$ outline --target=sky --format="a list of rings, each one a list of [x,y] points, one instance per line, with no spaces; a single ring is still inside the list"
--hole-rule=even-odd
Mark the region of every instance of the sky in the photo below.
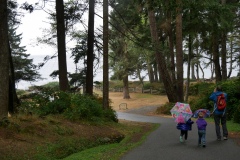
[[[21,11],[26,14],[21,19],[21,24],[17,30],[18,34],[22,33],[22,37],[21,46],[26,46],[26,54],[30,54],[29,58],[33,58],[33,63],[36,64],[43,62],[43,58],[48,55],[51,56],[57,53],[57,49],[43,44],[38,44],[37,41],[37,37],[42,37],[43,33],[43,29],[51,27],[48,23],[49,20],[47,19],[48,15],[47,13],[41,10],[36,10],[31,13],[25,12],[27,11]],[[29,86],[36,85],[42,85],[52,81],[58,81],[58,79],[53,79],[49,76],[53,71],[58,69],[58,62],[57,58],[56,58],[47,62],[39,71],[39,72],[42,76],[45,79],[35,82],[28,82],[22,81],[15,86],[19,89],[28,89]],[[75,65],[70,57],[70,53],[67,53],[67,68],[68,72],[72,72],[72,74],[75,70]],[[96,76],[93,81],[102,81],[102,75],[103,73],[101,67],[96,71]],[[35,4],[33,3],[40,1],[38,0],[17,0],[18,3],[21,4],[27,1],[30,4]],[[96,16],[95,17],[95,23],[98,27],[101,23],[102,25],[102,20]],[[67,44],[68,47],[75,44]]]
[[[29,58],[33,58],[33,63],[36,64],[42,62],[44,57],[48,55],[53,56],[56,52],[57,54],[57,49],[43,44],[37,44],[37,37],[42,37],[44,28],[49,28],[48,19],[47,21],[48,14],[45,12],[41,10],[36,10],[32,13],[29,13],[25,11],[21,11],[24,13],[24,17],[21,18],[21,23],[22,23],[17,30],[18,34],[22,33],[22,39],[21,44],[22,46],[26,46],[27,52],[25,53],[30,54]],[[58,79],[53,79],[49,76],[53,71],[58,69],[58,62],[57,58],[51,60],[39,70],[39,72],[42,76],[45,79],[40,81],[34,82],[21,82],[17,84],[17,88],[20,89],[28,89],[29,86],[36,85],[42,85],[52,81],[58,81]],[[67,68],[68,72],[72,72],[72,74],[75,70],[75,66],[72,59],[70,57],[70,53],[67,53]],[[103,73],[101,68],[98,69],[94,81],[102,81],[103,77],[102,75]],[[41,2],[41,0],[17,0],[18,3],[21,4],[25,2],[28,2],[29,4],[33,4],[37,2]],[[102,25],[102,21],[99,17],[95,16],[95,22],[96,26]],[[210,69],[204,69],[205,78],[210,78],[211,74]],[[187,75],[187,71],[186,73],[187,66],[184,66],[184,76],[186,79]],[[233,70],[232,76],[236,76],[237,74],[237,69]],[[97,9],[96,11],[101,15],[101,9]],[[202,75],[200,72],[200,77],[201,79]],[[130,78],[130,80],[134,80],[131,77]],[[86,18],[87,20],[87,15]]]

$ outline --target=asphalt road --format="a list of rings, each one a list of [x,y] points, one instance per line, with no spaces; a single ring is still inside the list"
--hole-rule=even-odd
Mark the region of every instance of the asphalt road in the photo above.
[[[206,148],[198,147],[198,138],[197,127],[196,123],[193,124],[192,129],[188,134],[188,140],[182,143],[179,142],[180,131],[176,129],[176,124],[172,118],[167,118],[155,116],[146,116],[139,114],[133,114],[133,111],[130,113],[117,112],[119,119],[124,119],[126,120],[144,122],[159,123],[161,124],[159,128],[154,131],[149,135],[144,143],[140,146],[132,150],[122,157],[121,160],[192,160],[240,160],[240,147],[231,139],[219,141],[216,140],[215,127],[213,123],[208,123],[206,137]],[[195,122],[196,120],[195,118],[191,119]]]

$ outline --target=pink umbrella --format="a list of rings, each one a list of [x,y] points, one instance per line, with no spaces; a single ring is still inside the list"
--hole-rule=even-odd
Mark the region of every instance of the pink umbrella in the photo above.
[[[177,102],[174,106],[170,111],[171,113],[173,118],[175,118],[175,122],[180,123],[182,123],[184,120],[184,123],[189,119],[191,118],[193,114],[192,112],[189,104]]]

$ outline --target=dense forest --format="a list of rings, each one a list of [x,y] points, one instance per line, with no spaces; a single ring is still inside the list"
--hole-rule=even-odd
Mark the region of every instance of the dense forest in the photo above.
[[[0,49],[1,53],[0,62],[0,99],[0,118],[6,117],[8,112],[14,113],[21,104],[16,89],[16,84],[22,81],[34,81],[42,79],[38,69],[45,65],[50,59],[57,58],[58,62],[58,70],[54,70],[50,76],[58,79],[60,92],[68,92],[74,87],[84,86],[86,95],[93,95],[93,87],[96,82],[92,81],[97,69],[103,68],[103,80],[101,84],[103,88],[103,108],[109,108],[108,96],[109,86],[109,80],[121,80],[123,84],[123,98],[130,98],[129,89],[129,80],[130,76],[144,85],[144,80],[148,79],[150,83],[161,83],[165,89],[169,102],[187,101],[190,80],[201,81],[205,79],[204,70],[211,67],[211,75],[210,79],[216,83],[224,82],[231,78],[233,70],[239,70],[240,57],[239,50],[239,1],[235,0],[183,0],[135,0],[131,1],[127,0],[64,0],[52,1],[40,0],[35,3],[28,1],[20,3],[16,0],[0,0],[0,7]],[[48,22],[51,27],[45,29],[42,37],[38,37],[38,43],[57,48],[57,53],[49,53],[40,64],[33,64],[33,60],[26,53],[26,46],[21,46],[22,34],[17,34],[16,30],[21,25],[21,15],[34,13],[37,9],[48,13]],[[75,73],[68,72],[66,53],[70,53],[76,67]],[[101,26],[95,27],[95,17],[101,17],[103,22]],[[184,81],[184,72],[187,72],[187,79]],[[68,47],[69,40],[74,46]],[[187,65],[187,71],[184,71],[184,65]],[[113,74],[110,78],[109,74],[110,69]],[[183,90],[186,84],[186,92]]]

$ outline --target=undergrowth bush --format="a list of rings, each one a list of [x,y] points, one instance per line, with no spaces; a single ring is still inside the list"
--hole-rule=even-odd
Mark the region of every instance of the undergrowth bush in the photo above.
[[[71,97],[71,106],[65,110],[65,111],[64,115],[68,118],[73,120],[80,119],[86,119],[90,120],[97,117],[101,117],[103,113],[103,110],[101,105],[97,100],[95,97],[88,96],[86,95],[76,94]]]
[[[117,119],[116,112],[110,108],[106,109],[102,107],[102,98],[97,96],[98,95],[91,96],[79,94],[74,94],[65,92],[57,91],[57,92],[52,89],[47,88],[43,90],[39,93],[32,95],[28,98],[23,101],[21,106],[18,108],[19,112],[29,114],[29,113],[33,113],[37,114],[41,116],[45,116],[51,114],[62,114],[67,118],[71,120],[87,120],[94,121],[109,120],[117,122],[118,120]]]
[[[240,123],[240,98],[239,100],[240,94],[240,79],[237,79],[233,80],[229,80],[221,82],[217,84],[209,83],[198,83],[195,85],[191,86],[194,91],[194,97],[190,99],[188,103],[190,104],[191,108],[193,111],[200,108],[205,108],[211,110],[209,111],[213,111],[213,107],[214,103],[213,102],[209,100],[209,96],[210,96],[214,89],[217,85],[221,85],[224,92],[226,92],[228,95],[227,104],[227,108],[228,120],[232,120],[237,123]]]
[[[157,108],[157,111],[156,109],[157,114],[163,114],[170,115],[171,114],[170,111],[173,107],[175,104],[176,103],[167,102],[169,103],[167,103],[162,106]]]

